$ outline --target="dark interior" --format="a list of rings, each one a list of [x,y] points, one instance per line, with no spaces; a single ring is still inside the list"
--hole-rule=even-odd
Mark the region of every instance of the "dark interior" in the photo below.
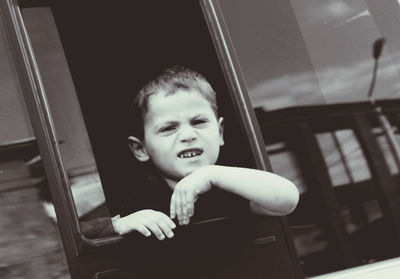
[[[240,126],[240,119],[235,112],[219,62],[198,1],[82,1],[77,4],[72,1],[60,1],[52,6],[53,12],[77,93],[102,181],[111,214],[115,213],[116,207],[122,196],[138,179],[139,167],[130,153],[126,139],[130,133],[129,104],[139,88],[153,75],[172,65],[184,65],[205,75],[217,93],[220,113],[225,119],[225,145],[220,154],[221,164],[252,167],[254,163],[246,137]]]

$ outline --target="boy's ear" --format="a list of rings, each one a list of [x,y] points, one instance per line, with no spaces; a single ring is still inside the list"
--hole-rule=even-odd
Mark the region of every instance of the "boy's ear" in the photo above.
[[[149,156],[143,143],[141,140],[135,137],[131,136],[129,136],[128,139],[130,149],[133,154],[139,161],[143,162],[148,161],[150,157]]]
[[[223,117],[220,117],[218,120],[219,131],[220,135],[220,139],[219,143],[221,147],[222,146],[224,145],[223,130],[224,132],[224,124],[223,120],[224,121]]]

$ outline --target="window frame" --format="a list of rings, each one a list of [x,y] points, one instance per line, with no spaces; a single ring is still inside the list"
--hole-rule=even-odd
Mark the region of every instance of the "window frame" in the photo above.
[[[55,130],[54,123],[35,56],[21,13],[21,8],[48,6],[51,1],[29,0],[0,0],[0,10],[15,63],[35,135],[44,166],[58,220],[58,222],[64,243],[64,248],[67,254],[78,256],[88,247],[99,247],[120,242],[125,237],[121,236],[115,236],[93,239],[89,239],[84,236],[81,229],[73,197],[60,152],[60,144]],[[225,79],[236,112],[241,120],[240,127],[247,133],[249,143],[256,167],[262,170],[271,171],[271,166],[266,152],[263,138],[254,112],[249,99],[245,84],[221,10],[217,0],[199,0]],[[286,219],[282,217],[279,222],[284,232],[285,243],[289,248],[288,254],[295,255],[294,245],[291,241]],[[255,243],[259,242],[263,244],[276,241],[275,236],[258,238]],[[295,273],[300,274],[299,267],[294,265]],[[208,222],[219,221],[221,218],[206,221]]]

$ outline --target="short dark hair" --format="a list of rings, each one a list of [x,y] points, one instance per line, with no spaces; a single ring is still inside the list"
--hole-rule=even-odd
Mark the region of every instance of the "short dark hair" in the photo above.
[[[216,93],[208,81],[202,74],[183,66],[176,65],[162,71],[156,78],[149,80],[147,84],[141,88],[131,104],[131,108],[135,114],[136,117],[141,121],[140,125],[140,129],[136,132],[140,134],[134,135],[144,139],[144,134],[143,127],[145,114],[148,112],[148,101],[151,96],[157,94],[162,90],[165,92],[166,96],[175,94],[180,89],[184,89],[189,90],[193,89],[198,91],[210,104],[215,115],[218,119],[218,110],[216,97]]]

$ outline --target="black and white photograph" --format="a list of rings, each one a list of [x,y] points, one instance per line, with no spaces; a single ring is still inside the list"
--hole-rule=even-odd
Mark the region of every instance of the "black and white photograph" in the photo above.
[[[397,279],[400,274],[400,29],[400,0],[280,0],[167,0],[163,1],[57,0],[0,0],[0,278],[99,279],[169,278],[180,279],[346,279]]]

